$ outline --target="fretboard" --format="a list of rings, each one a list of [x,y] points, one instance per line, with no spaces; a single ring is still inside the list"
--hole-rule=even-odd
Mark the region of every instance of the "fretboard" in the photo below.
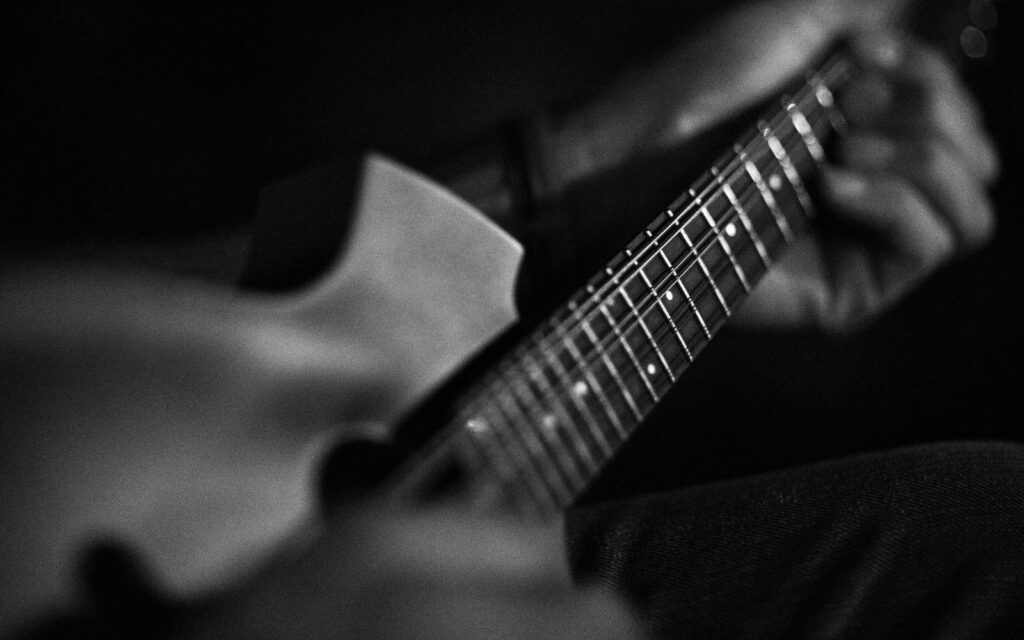
[[[787,96],[692,186],[661,212],[567,303],[489,369],[456,400],[448,421],[409,465],[393,487],[408,486],[427,469],[437,467],[437,460],[455,457],[469,472],[474,498],[483,507],[509,503],[524,515],[546,517],[571,505],[678,380],[788,246],[805,229],[816,213],[807,185],[825,159],[823,146],[841,127],[842,119],[834,104],[833,90],[852,73],[852,64],[839,53],[812,74],[792,96]]]

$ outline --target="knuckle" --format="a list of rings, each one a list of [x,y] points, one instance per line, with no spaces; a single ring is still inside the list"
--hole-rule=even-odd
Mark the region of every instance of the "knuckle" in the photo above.
[[[922,81],[927,86],[936,87],[954,85],[959,82],[957,72],[947,57],[935,49],[927,45],[918,43],[912,47],[913,54],[907,63],[915,65],[920,72]]]
[[[915,210],[920,208],[921,204],[920,200],[906,181],[898,178],[891,178],[879,182],[876,189],[876,195],[881,202],[888,202],[894,211],[900,211]]]
[[[910,167],[924,175],[934,179],[943,177],[949,171],[950,161],[949,153],[944,144],[934,136],[924,136],[917,139],[912,143],[908,160]]]
[[[996,219],[987,203],[982,203],[973,217],[968,233],[965,238],[967,244],[974,249],[988,243],[994,237],[996,230]]]
[[[925,269],[941,264],[952,258],[955,254],[957,250],[956,241],[952,233],[945,231],[936,234],[926,245],[926,249],[920,259],[920,268]]]

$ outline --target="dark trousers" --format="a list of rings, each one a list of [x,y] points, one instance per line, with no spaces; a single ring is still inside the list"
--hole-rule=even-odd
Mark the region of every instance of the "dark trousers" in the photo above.
[[[998,443],[952,443],[929,445],[838,460],[752,477],[576,509],[568,520],[571,560],[580,580],[597,580],[627,595],[655,638],[740,639],[925,638],[931,639],[1024,638],[1024,446]]]

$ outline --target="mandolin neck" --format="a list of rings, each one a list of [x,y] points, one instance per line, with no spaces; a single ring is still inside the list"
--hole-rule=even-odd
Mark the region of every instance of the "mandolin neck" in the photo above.
[[[421,480],[439,459],[457,458],[471,473],[472,496],[482,507],[506,504],[527,515],[545,517],[565,509],[584,490],[706,346],[766,272],[815,216],[807,185],[824,161],[824,145],[843,126],[832,92],[851,75],[854,67],[841,52],[814,71],[792,96],[786,96],[691,187],[660,213],[569,301],[477,378],[454,402],[442,426],[427,448],[415,456],[392,486],[400,494]]]

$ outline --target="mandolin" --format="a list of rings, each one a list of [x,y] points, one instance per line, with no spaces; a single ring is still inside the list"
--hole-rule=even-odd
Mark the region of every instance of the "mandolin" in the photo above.
[[[627,244],[550,316],[530,326],[517,325],[513,289],[523,251],[514,240],[456,196],[383,156],[367,156],[359,180],[358,210],[342,261],[308,290],[287,296],[258,295],[85,265],[15,265],[0,276],[6,308],[0,334],[23,341],[4,356],[12,371],[23,365],[35,375],[8,383],[10,402],[0,410],[3,425],[34,424],[34,430],[4,429],[0,451],[4,544],[0,565],[6,584],[0,609],[6,632],[54,603],[69,605],[69,561],[92,543],[127,542],[172,594],[219,593],[247,580],[275,554],[301,547],[320,527],[319,490],[333,503],[355,495],[402,505],[456,496],[482,512],[512,512],[527,520],[550,520],[575,501],[676,383],[795,239],[816,219],[812,182],[826,158],[826,147],[845,125],[834,95],[857,71],[841,47],[800,78],[700,178],[657,213]],[[337,175],[330,166],[283,181],[263,191],[261,208],[310,206]],[[41,407],[22,400],[50,393],[55,400]],[[93,395],[106,398],[99,406],[81,401]]]

